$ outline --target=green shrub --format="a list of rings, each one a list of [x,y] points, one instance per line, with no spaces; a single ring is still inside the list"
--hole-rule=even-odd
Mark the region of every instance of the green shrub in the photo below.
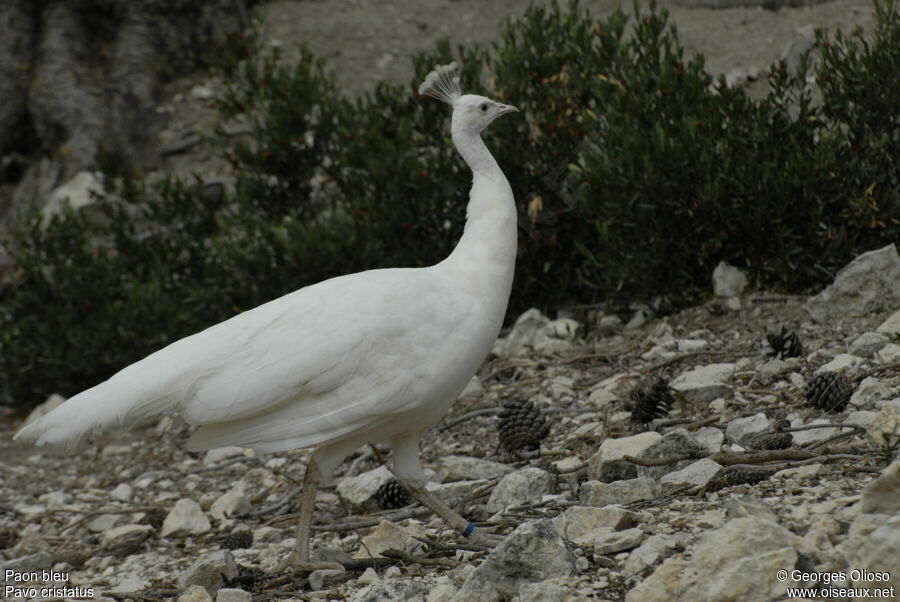
[[[338,95],[332,76],[323,70],[322,61],[315,58],[308,49],[302,48],[294,68],[286,66],[279,50],[274,48],[269,50],[257,49],[255,57],[240,62],[236,67],[229,69],[224,93],[218,102],[224,118],[243,118],[250,131],[249,140],[239,139],[226,151],[240,184],[237,194],[240,207],[250,215],[264,216],[272,221],[286,215],[304,216],[322,209],[310,205],[311,179],[330,149],[337,118]]]
[[[596,83],[597,108],[586,112],[591,123],[590,143],[572,171],[580,187],[579,204],[594,223],[596,238],[578,241],[586,259],[580,271],[597,292],[621,291],[628,297],[667,294],[683,297],[707,290],[711,269],[722,259],[748,268],[760,284],[798,290],[821,284],[854,255],[896,239],[898,147],[897,88],[886,68],[899,60],[897,13],[881,6],[880,24],[871,47],[858,35],[850,39],[838,34],[832,44],[820,31],[817,45],[824,57],[817,76],[825,81],[821,104],[815,104],[804,80],[778,63],[769,75],[772,92],[760,103],[704,73],[701,56],[685,61],[674,31],[666,25],[665,11],[639,15],[625,61],[614,61]],[[873,186],[880,192],[880,202],[869,202]]]
[[[898,239],[899,90],[890,76],[900,62],[900,24],[892,3],[877,4],[878,28],[869,44],[858,35],[819,35],[816,89],[781,65],[772,66],[769,97],[757,102],[705,74],[702,57],[686,57],[664,11],[652,6],[629,21],[621,11],[597,22],[574,1],[565,6],[531,6],[520,19],[510,21],[491,53],[480,48],[459,49],[466,92],[482,93],[517,105],[523,113],[498,121],[485,137],[512,184],[520,214],[520,250],[509,316],[535,305],[548,309],[567,302],[646,300],[661,294],[685,300],[706,292],[712,269],[720,259],[746,267],[759,284],[799,291],[827,282],[834,271],[858,253]],[[53,391],[72,395],[169,342],[297,288],[333,276],[377,267],[430,265],[447,256],[461,233],[471,178],[450,142],[448,107],[415,94],[416,87],[432,65],[452,59],[449,42],[414,58],[416,74],[408,86],[382,84],[358,99],[342,98],[320,61],[304,49],[294,67],[251,35],[232,37],[214,65],[228,86],[218,102],[224,119],[247,126],[244,136],[222,136],[222,150],[236,177],[233,193],[213,194],[200,178],[149,186],[112,155],[102,161],[115,190],[92,211],[62,214],[44,226],[38,214],[22,223],[9,244],[18,262],[16,276],[0,293],[0,403],[27,409]]]
[[[580,183],[579,206],[594,221],[595,237],[578,241],[587,260],[582,266],[583,277],[600,291],[618,290],[629,296],[688,293],[707,288],[712,268],[721,260],[751,268],[759,279],[767,271],[782,276],[803,261],[827,190],[822,186],[833,164],[832,147],[826,142],[816,143],[815,115],[805,91],[792,102],[778,102],[798,84],[782,70],[770,81],[775,87],[766,102],[755,102],[740,90],[730,88],[706,74],[701,56],[686,60],[673,29],[666,24],[665,12],[640,15],[624,59],[610,64],[604,76],[594,79],[597,107],[586,114],[591,138],[573,171]],[[791,274],[794,285],[809,284],[809,279]]]
[[[37,211],[20,225],[9,245],[17,261],[15,279],[0,294],[0,403],[27,408],[54,391],[69,395],[105,379],[118,370],[175,340],[300,287],[344,272],[344,258],[355,256],[353,224],[335,215],[308,220],[309,183],[320,163],[334,125],[320,103],[333,92],[333,84],[307,51],[294,68],[274,65],[272,54],[259,55],[258,62],[235,67],[231,86],[222,100],[226,117],[241,110],[252,124],[247,138],[222,149],[233,162],[236,179],[234,195],[211,193],[200,177],[188,181],[169,180],[150,187],[114,157],[101,157],[114,189],[90,211],[64,213],[45,223]]]
[[[822,93],[822,127],[838,146],[834,195],[841,194],[845,200],[836,223],[826,232],[831,238],[841,241],[845,253],[898,241],[900,228],[900,90],[894,75],[900,70],[900,15],[893,0],[875,1],[876,27],[869,43],[858,30],[848,37],[838,30],[831,41],[823,31],[817,32],[817,46],[822,56],[821,64],[817,70],[817,81]]]
[[[626,18],[622,12],[616,12],[605,22],[596,22],[574,1],[565,8],[558,4],[548,7],[532,5],[521,18],[508,22],[487,69],[495,75],[500,97],[522,109],[522,115],[497,123],[499,143],[494,150],[512,184],[520,209],[520,248],[511,311],[516,314],[536,304],[547,307],[584,300],[587,283],[581,281],[577,266],[583,261],[573,243],[591,236],[588,218],[576,204],[567,187],[568,165],[576,161],[583,149],[588,123],[584,112],[597,104],[593,82],[621,57]]]
[[[435,64],[448,62],[452,59],[448,44],[444,43],[431,56],[421,55],[414,57],[416,75],[408,86],[379,83],[374,90],[353,101],[341,101],[337,138],[343,142],[336,149],[326,170],[333,181],[337,205],[354,223],[362,238],[359,256],[346,266],[348,272],[370,267],[420,267],[437,263],[449,254],[462,232],[471,177],[462,161],[455,153],[449,133],[450,112],[445,104],[417,96],[416,85]],[[481,57],[473,52],[463,56],[467,82],[476,80]]]

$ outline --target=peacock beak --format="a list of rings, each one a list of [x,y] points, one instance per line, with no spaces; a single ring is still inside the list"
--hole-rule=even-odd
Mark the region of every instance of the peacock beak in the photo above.
[[[508,113],[514,112],[518,112],[517,108],[511,105],[505,105],[501,104],[499,107],[498,116]]]

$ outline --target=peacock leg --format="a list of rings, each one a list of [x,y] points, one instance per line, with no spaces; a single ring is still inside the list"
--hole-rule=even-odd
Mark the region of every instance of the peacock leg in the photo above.
[[[310,562],[310,546],[311,526],[318,486],[321,480],[321,474],[314,455],[309,461],[305,473],[302,490],[298,498],[299,504],[295,548],[283,564],[282,568],[292,568],[296,571],[311,571],[321,569],[343,569],[342,565],[336,562]]]
[[[405,487],[416,500],[430,509],[455,530],[476,544],[490,547],[494,547],[503,541],[503,537],[489,533],[477,528],[473,524],[425,489],[424,482],[397,479]]]

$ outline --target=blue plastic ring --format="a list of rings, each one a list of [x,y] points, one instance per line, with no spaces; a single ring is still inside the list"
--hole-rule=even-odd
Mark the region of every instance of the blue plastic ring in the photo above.
[[[469,522],[466,527],[462,534],[463,537],[468,537],[473,533],[475,529],[475,525],[471,522]]]

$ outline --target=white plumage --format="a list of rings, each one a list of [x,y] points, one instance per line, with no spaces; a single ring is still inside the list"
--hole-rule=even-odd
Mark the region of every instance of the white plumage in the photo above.
[[[187,444],[193,451],[236,444],[265,452],[316,447],[312,462],[326,479],[345,456],[364,443],[391,440],[395,472],[402,482],[421,483],[424,478],[416,451],[421,434],[441,419],[488,353],[500,329],[512,283],[517,240],[516,213],[510,185],[480,138],[480,131],[499,116],[516,109],[479,96],[460,94],[454,66],[437,67],[420,89],[453,105],[452,134],[456,147],[474,173],[465,232],[454,252],[444,261],[428,268],[375,270],[339,277],[303,288],[178,341],[115,374],[109,380],[69,399],[54,411],[23,428],[15,437],[40,444],[72,442],[94,427],[117,425],[165,412],[179,412],[188,423],[199,427]]]

